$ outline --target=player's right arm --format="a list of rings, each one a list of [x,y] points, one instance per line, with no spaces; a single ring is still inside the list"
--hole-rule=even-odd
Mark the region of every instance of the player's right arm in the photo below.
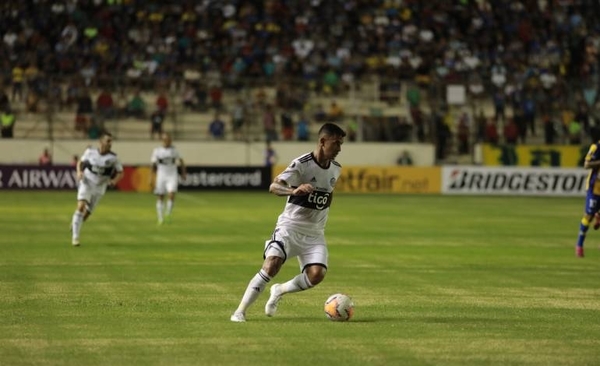
[[[585,162],[584,167],[585,169],[589,169],[600,168],[600,160],[596,161]]]
[[[151,188],[154,188],[154,184],[156,179],[157,165],[158,164],[153,163],[151,168],[149,184]]]
[[[76,167],[76,176],[78,181],[81,181],[83,178],[83,162],[81,159],[77,162]]]
[[[300,196],[310,194],[314,188],[309,184],[302,184],[295,188],[289,186],[287,182],[283,181],[284,180],[275,179],[273,183],[270,185],[269,192],[274,194],[278,196]]]
[[[310,194],[314,189],[311,184],[304,183],[303,185],[301,176],[302,164],[298,161],[295,160],[280,174],[273,181],[269,188],[269,192],[279,196],[300,196]]]
[[[81,157],[78,161],[76,165],[76,176],[78,181],[80,181],[83,179],[84,175],[83,170],[84,172],[84,165],[87,161],[89,158],[89,149],[86,149]]]

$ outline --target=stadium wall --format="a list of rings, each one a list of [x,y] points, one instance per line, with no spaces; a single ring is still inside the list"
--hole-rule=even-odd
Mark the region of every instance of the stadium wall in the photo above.
[[[264,152],[265,146],[264,142],[254,142],[248,143],[221,141],[204,141],[192,142],[175,142],[178,149],[184,158],[187,164],[207,166],[262,166],[265,162]],[[348,142],[343,145],[342,152],[338,157],[338,161],[343,165],[370,166],[393,166],[402,152],[407,151],[411,156],[415,166],[434,166],[434,146],[430,144],[372,143],[354,143]],[[49,148],[53,157],[54,164],[70,164],[74,155],[81,155],[88,145],[96,146],[96,141],[76,140],[61,140],[57,141],[17,139],[3,139],[0,143],[0,164],[37,164],[39,156],[44,148]],[[113,142],[113,149],[118,155],[124,165],[148,165],[153,148],[160,145],[158,141],[118,141]],[[315,146],[315,142],[275,142],[271,145],[277,152],[279,163],[286,164],[294,158],[306,152],[312,151]]]

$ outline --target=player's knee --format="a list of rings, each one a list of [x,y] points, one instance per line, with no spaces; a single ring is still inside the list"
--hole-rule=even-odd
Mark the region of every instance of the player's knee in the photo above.
[[[284,262],[282,258],[274,256],[270,256],[265,259],[262,269],[271,277],[273,277],[277,274],[281,268]]]
[[[86,208],[87,204],[85,202],[81,201],[79,202],[78,202],[76,210],[82,214],[86,212]]]
[[[318,284],[322,282],[324,280],[326,273],[326,268],[322,266],[318,265],[313,265],[306,268],[305,272],[309,280],[313,286]]]

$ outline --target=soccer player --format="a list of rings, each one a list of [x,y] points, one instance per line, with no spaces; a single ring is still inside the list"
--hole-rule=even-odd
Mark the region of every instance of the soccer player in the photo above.
[[[154,192],[157,197],[156,207],[159,225],[163,223],[165,216],[168,222],[172,213],[175,196],[178,186],[178,163],[180,170],[182,179],[186,180],[186,169],[184,161],[177,150],[172,144],[172,139],[170,133],[161,133],[162,145],[154,149],[151,158],[151,162],[153,166],[151,177],[151,185],[154,184]],[[168,197],[165,213],[164,206],[164,200],[166,194]]]
[[[581,221],[580,226],[579,234],[576,246],[576,257],[584,257],[584,243],[586,235],[593,217],[597,214],[600,207],[598,206],[600,198],[600,180],[597,178],[600,171],[600,141],[591,144],[584,161],[584,169],[590,169],[586,183],[586,188],[587,192],[585,204],[585,213]]]
[[[91,214],[106,191],[108,185],[113,186],[123,177],[123,168],[115,153],[111,151],[112,141],[112,136],[109,132],[104,132],[100,135],[99,142],[99,148],[94,148],[88,147],[77,163],[76,166],[76,171],[78,183],[77,201],[77,207],[74,213],[71,226],[72,236],[72,246],[80,246],[79,236],[82,224]]]
[[[293,160],[285,170],[275,178],[269,189],[270,192],[278,196],[287,196],[287,202],[270,239],[266,241],[264,249],[264,260],[262,268],[250,281],[238,307],[229,320],[235,322],[244,322],[246,311],[277,273],[288,258],[297,257],[300,267],[301,273],[283,284],[274,284],[270,289],[270,296],[265,307],[266,316],[273,316],[276,312],[278,304],[283,295],[309,289],[320,283],[325,277],[328,261],[328,251],[324,235],[324,230],[333,196],[333,190],[341,172],[341,166],[334,160],[340,151],[346,134],[341,128],[332,123],[326,123],[320,128],[316,149]]]

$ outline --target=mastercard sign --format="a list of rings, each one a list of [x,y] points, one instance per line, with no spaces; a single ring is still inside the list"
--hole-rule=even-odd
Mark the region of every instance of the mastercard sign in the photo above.
[[[117,183],[117,188],[122,191],[150,192],[151,190],[150,179],[151,181],[151,168],[146,166],[139,167],[131,166],[124,166],[124,175],[122,179]]]

